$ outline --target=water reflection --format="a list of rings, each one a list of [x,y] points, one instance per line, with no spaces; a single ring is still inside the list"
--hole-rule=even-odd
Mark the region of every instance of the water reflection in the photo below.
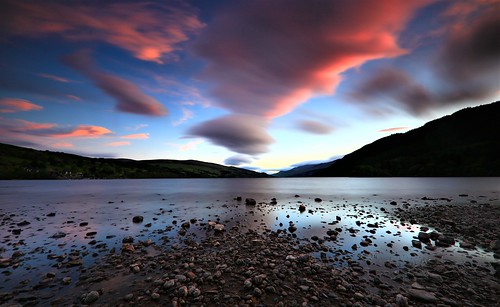
[[[448,198],[456,202],[468,202],[472,198],[482,196],[497,205],[500,189],[497,178],[389,178],[377,179],[355,178],[320,178],[316,179],[213,179],[37,181],[0,181],[1,243],[3,247],[1,258],[9,258],[16,252],[24,253],[18,266],[11,266],[1,269],[5,280],[0,289],[10,289],[26,284],[37,285],[47,272],[55,270],[61,276],[69,276],[76,280],[79,272],[114,248],[119,249],[124,236],[131,236],[139,240],[151,239],[158,244],[175,244],[186,238],[197,240],[203,239],[208,221],[217,221],[231,228],[280,231],[283,235],[296,236],[298,244],[322,245],[325,260],[341,266],[344,259],[355,259],[373,267],[383,267],[386,261],[397,259],[402,264],[416,264],[436,256],[450,258],[457,262],[473,261],[480,263],[492,261],[492,255],[479,250],[465,251],[457,246],[432,252],[413,247],[411,243],[422,225],[414,224],[402,224],[389,214],[393,207],[391,201],[419,206],[425,205],[429,198]],[[234,200],[238,196],[255,198],[259,204],[249,207],[242,201]],[[69,254],[76,252],[83,265],[68,266]],[[180,224],[196,219],[184,236],[179,236]],[[141,224],[132,223],[132,218],[137,215],[145,216]],[[292,234],[288,229],[291,222],[298,229]],[[301,203],[307,208],[303,214],[297,209]],[[25,220],[31,223],[25,227],[16,225]],[[459,198],[458,194],[470,194],[470,198]],[[59,238],[52,237],[59,232],[66,234]],[[327,231],[336,231],[334,240]],[[277,204],[271,204],[271,198],[277,198]],[[14,234],[14,229],[21,229],[20,234]],[[321,203],[314,199],[321,198]]]

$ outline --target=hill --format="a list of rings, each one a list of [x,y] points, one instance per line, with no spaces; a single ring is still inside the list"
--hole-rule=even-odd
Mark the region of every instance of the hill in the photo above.
[[[128,178],[236,178],[269,177],[267,174],[259,173],[235,167],[228,167],[216,164],[192,160],[142,160],[91,158],[65,153],[46,151],[42,151],[5,144],[0,143],[0,179],[68,179],[91,178],[109,179]]]
[[[500,102],[493,103],[472,108],[467,108],[450,115],[432,121],[419,128],[407,132],[403,134],[396,134],[380,139],[345,156],[327,168],[315,172],[312,176],[345,176],[360,177],[383,176],[500,176]]]
[[[312,175],[316,172],[322,169],[326,168],[334,163],[336,161],[330,161],[328,162],[316,164],[305,164],[307,165],[298,166],[286,171],[281,171],[273,175],[275,177],[308,177]]]

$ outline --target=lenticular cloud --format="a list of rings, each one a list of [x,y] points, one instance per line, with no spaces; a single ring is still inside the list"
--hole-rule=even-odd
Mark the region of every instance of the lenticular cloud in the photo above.
[[[86,49],[62,58],[63,62],[69,66],[75,69],[94,82],[96,86],[115,99],[117,103],[116,108],[121,111],[130,113],[153,116],[163,116],[167,114],[167,110],[162,104],[152,97],[145,94],[134,84],[128,81],[108,73],[102,71],[97,68],[90,57],[90,53]]]
[[[319,95],[332,94],[341,79],[340,74],[348,69],[359,66],[369,60],[393,57],[404,54],[408,51],[398,45],[397,36],[402,31],[416,9],[424,5],[426,1],[278,1],[252,1],[239,3],[218,16],[200,37],[196,45],[196,52],[208,62],[203,77],[212,86],[211,95],[220,106],[235,113],[250,114],[267,118],[273,118],[286,114],[312,97]]]

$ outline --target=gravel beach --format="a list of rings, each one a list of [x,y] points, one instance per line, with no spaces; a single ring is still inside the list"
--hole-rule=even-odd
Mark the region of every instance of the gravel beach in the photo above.
[[[497,306],[500,296],[499,272],[500,240],[500,207],[486,199],[461,195],[457,200],[424,198],[411,200],[387,200],[380,206],[348,204],[353,215],[339,216],[333,221],[325,222],[320,230],[322,234],[306,237],[300,235],[300,227],[291,221],[280,223],[281,227],[273,229],[255,217],[255,212],[267,213],[280,206],[276,198],[265,201],[237,198],[226,201],[225,210],[243,207],[249,212],[245,216],[261,227],[249,228],[238,222],[210,217],[195,217],[173,221],[170,225],[149,231],[157,217],[137,215],[128,219],[128,223],[143,229],[140,236],[106,236],[118,243],[112,246],[95,239],[96,232],[88,231],[86,222],[77,221],[78,227],[84,227],[89,248],[83,249],[76,247],[70,253],[60,254],[53,250],[40,249],[25,253],[15,246],[23,244],[16,239],[32,223],[13,214],[1,213],[2,227],[10,232],[4,236],[0,265],[5,279],[34,254],[41,254],[53,263],[36,284],[27,280],[12,289],[0,289],[0,303],[4,306],[81,306],[85,305],[102,306]],[[327,206],[337,210],[347,205],[330,203],[318,198],[308,203],[300,201],[286,205],[299,214],[316,215]],[[392,251],[394,241],[384,241],[384,247],[376,240],[392,231],[382,232],[385,224],[393,224],[410,233],[412,237],[402,237],[402,250]],[[63,240],[67,234],[62,231],[51,234],[51,240]],[[403,260],[425,254],[425,261],[418,263]],[[384,250],[386,261],[371,257],[380,250]],[[354,227],[341,224],[347,217],[355,220]],[[356,244],[347,243],[341,236],[352,238]],[[89,264],[85,261],[89,256],[94,258]]]

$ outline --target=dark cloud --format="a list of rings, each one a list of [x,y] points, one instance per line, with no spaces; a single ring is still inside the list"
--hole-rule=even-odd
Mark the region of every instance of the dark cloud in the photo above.
[[[94,82],[96,86],[115,99],[117,103],[116,108],[121,111],[130,113],[153,116],[163,116],[167,114],[167,110],[162,104],[152,97],[145,94],[134,84],[128,81],[108,73],[99,70],[95,65],[90,56],[90,51],[84,50],[67,56],[62,59],[63,63],[75,69]]]
[[[467,82],[472,81],[486,73],[489,77],[495,71],[497,78],[500,67],[500,40],[499,36],[500,22],[500,16],[497,11],[489,16],[483,16],[471,24],[455,30],[443,45],[438,60],[436,63],[442,72],[448,79],[456,81]]]
[[[425,5],[427,1],[320,1],[257,0],[238,2],[219,14],[201,35],[196,45],[196,52],[208,62],[203,78],[212,85],[211,93],[219,105],[235,113],[243,113],[272,118],[288,113],[300,104],[317,95],[331,94],[341,79],[340,74],[348,69],[359,66],[369,60],[394,57],[408,52],[398,45],[397,36],[417,9]]]
[[[490,15],[482,16],[466,26],[455,28],[448,37],[442,46],[433,66],[444,82],[440,99],[444,102],[452,102],[470,99],[477,99],[484,98],[498,91],[498,83],[500,79],[500,40],[499,36],[500,22],[500,16],[498,13],[498,2],[497,9],[493,11]]]
[[[234,166],[238,166],[244,164],[249,164],[253,162],[254,160],[253,158],[245,155],[235,155],[224,160],[224,164],[227,165]]]
[[[474,16],[463,19],[469,22],[465,25],[449,25],[450,30],[442,35],[440,46],[429,54],[426,60],[418,66],[413,63],[412,75],[402,69],[388,68],[380,68],[364,79],[356,86],[351,95],[356,100],[361,102],[382,101],[394,103],[404,108],[412,114],[420,115],[433,108],[451,104],[458,104],[466,101],[483,99],[491,96],[498,91],[498,84],[500,77],[500,41],[498,34],[500,27],[500,16],[497,12],[489,14],[479,14],[480,18]],[[422,75],[432,75],[432,81],[422,79]],[[420,76],[420,80],[415,76]]]
[[[407,111],[413,114],[419,115],[435,104],[434,97],[423,86],[419,84],[405,72],[400,70],[387,68],[377,70],[375,73],[361,83],[352,94],[355,99],[363,102],[378,99],[387,100],[401,104]]]
[[[252,155],[256,155],[264,153],[268,151],[268,146],[275,141],[267,132],[266,129],[268,122],[259,117],[248,115],[234,114],[207,121],[193,127],[188,130],[188,136],[194,136],[207,138],[214,144],[225,147],[232,151],[243,154]]]
[[[298,122],[297,123],[297,128],[304,131],[309,133],[323,135],[331,133],[333,131],[333,127],[329,125],[316,121],[310,120],[302,120]]]

